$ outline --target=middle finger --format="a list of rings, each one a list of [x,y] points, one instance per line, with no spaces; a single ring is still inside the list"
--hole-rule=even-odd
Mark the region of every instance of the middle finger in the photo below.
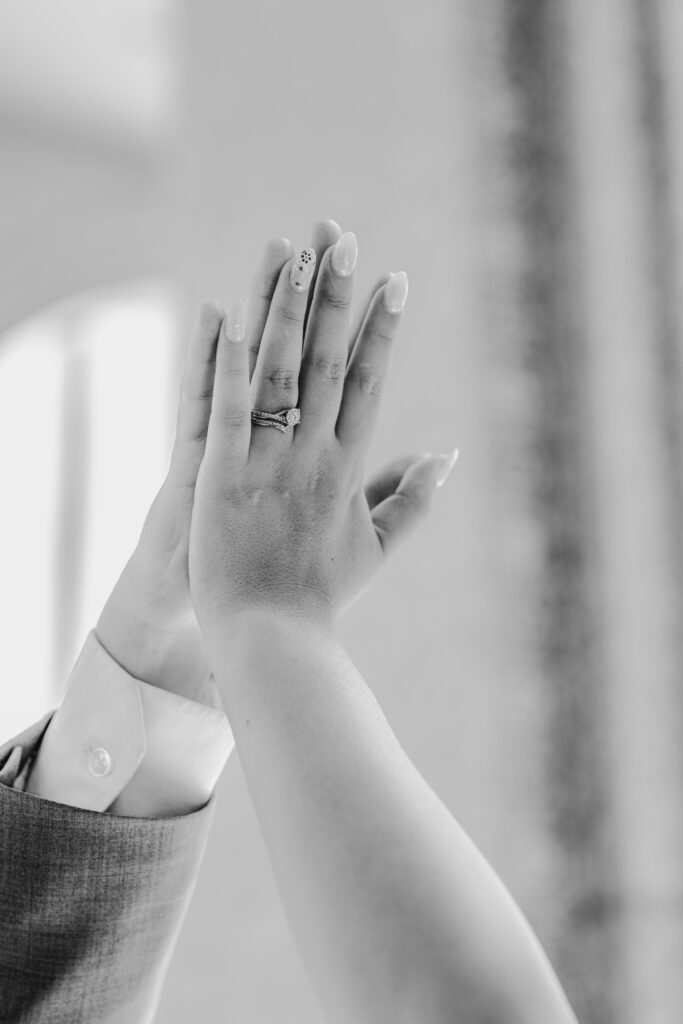
[[[307,248],[285,263],[281,271],[276,285],[262,337],[252,381],[252,402],[255,409],[273,413],[296,406],[298,398],[298,382],[302,348],[303,328],[309,288],[315,267],[316,257],[314,249]],[[252,443],[260,444],[259,438],[263,438],[265,427],[252,432]],[[268,441],[273,441],[269,434]]]
[[[338,413],[348,355],[349,316],[353,288],[353,273],[357,258],[357,245],[354,233],[346,232],[323,256],[306,331],[301,372],[301,438],[333,429]]]

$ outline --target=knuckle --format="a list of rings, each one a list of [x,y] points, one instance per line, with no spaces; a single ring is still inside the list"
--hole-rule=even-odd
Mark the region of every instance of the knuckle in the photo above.
[[[204,388],[201,387],[193,388],[188,384],[183,384],[180,390],[179,397],[180,406],[186,406],[194,402],[204,402],[211,399],[213,395],[213,386]]]
[[[361,363],[351,368],[347,377],[355,387],[356,386],[362,395],[374,398],[378,397],[381,393],[381,381],[377,374],[369,363]]]
[[[304,314],[304,310],[296,306],[285,304],[277,305],[274,312],[277,321],[282,325],[290,328],[292,325],[299,326],[303,325]]]
[[[335,475],[334,468],[334,461],[330,453],[324,450],[320,450],[316,455],[307,468],[307,482],[309,486],[315,489],[325,485],[327,481],[333,479]]]
[[[428,505],[427,496],[421,492],[414,490],[408,491],[397,491],[394,496],[396,502],[402,506],[408,514],[421,514],[427,511]]]
[[[221,376],[225,378],[240,380],[247,372],[245,365],[241,359],[236,360],[228,358],[222,361],[220,369]]]
[[[298,369],[294,369],[290,367],[276,366],[269,370],[265,376],[266,380],[276,389],[288,392],[295,390],[298,386]]]
[[[222,426],[237,429],[243,428],[247,423],[250,417],[250,413],[246,408],[227,405],[221,409],[221,422]]]
[[[219,499],[220,503],[226,503],[236,508],[240,508],[254,503],[258,488],[252,484],[242,476],[237,477],[231,476],[230,478],[226,478],[221,481],[219,492]]]
[[[208,425],[205,421],[201,423],[193,423],[188,426],[184,434],[183,441],[186,445],[205,444],[208,434]]]
[[[338,474],[335,469],[335,461],[331,453],[327,451],[320,451],[307,469],[306,478],[306,491],[320,501],[327,503],[334,500],[339,490],[339,483]]]
[[[371,324],[370,333],[372,339],[388,344],[394,342],[395,331],[386,323],[381,319]]]
[[[351,303],[351,296],[346,292],[339,290],[334,287],[327,280],[320,284],[320,299],[326,305],[337,311],[345,312],[349,310]]]
[[[334,382],[343,378],[346,368],[346,357],[318,354],[313,357],[312,366],[317,375],[326,380]]]

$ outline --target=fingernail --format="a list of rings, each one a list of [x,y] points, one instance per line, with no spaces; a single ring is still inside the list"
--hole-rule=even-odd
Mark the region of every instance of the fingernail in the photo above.
[[[242,300],[238,300],[229,307],[224,320],[224,326],[227,339],[234,343],[238,343],[244,340],[246,325],[246,317],[245,304]]]
[[[459,451],[456,447],[451,453],[440,456],[438,464],[439,470],[436,482],[436,486],[440,487],[444,484],[450,473],[459,455]]]
[[[408,292],[408,279],[405,272],[401,271],[393,274],[391,278],[384,287],[384,303],[387,310],[392,313],[400,313],[405,305]]]
[[[338,240],[332,249],[331,260],[332,268],[337,275],[343,278],[350,277],[355,268],[357,260],[358,252],[357,241],[354,232],[345,232]]]
[[[316,261],[316,256],[315,251],[311,248],[305,248],[294,259],[290,272],[290,282],[292,287],[298,292],[304,292],[310,284],[314,272]]]

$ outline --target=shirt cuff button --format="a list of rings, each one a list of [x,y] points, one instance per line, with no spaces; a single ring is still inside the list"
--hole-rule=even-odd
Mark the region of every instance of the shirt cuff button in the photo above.
[[[109,774],[112,769],[112,759],[109,751],[101,747],[89,748],[88,753],[88,769],[91,774],[97,777],[103,777]]]

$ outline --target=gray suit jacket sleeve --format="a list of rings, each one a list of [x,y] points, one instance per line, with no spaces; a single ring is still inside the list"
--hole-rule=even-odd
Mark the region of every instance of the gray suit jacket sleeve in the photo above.
[[[54,711],[0,748],[0,1022],[6,1024],[148,1024],[153,1020],[165,972],[198,875],[213,815],[216,794],[199,811],[178,817],[147,819],[95,812],[57,803],[23,791],[21,787]]]

